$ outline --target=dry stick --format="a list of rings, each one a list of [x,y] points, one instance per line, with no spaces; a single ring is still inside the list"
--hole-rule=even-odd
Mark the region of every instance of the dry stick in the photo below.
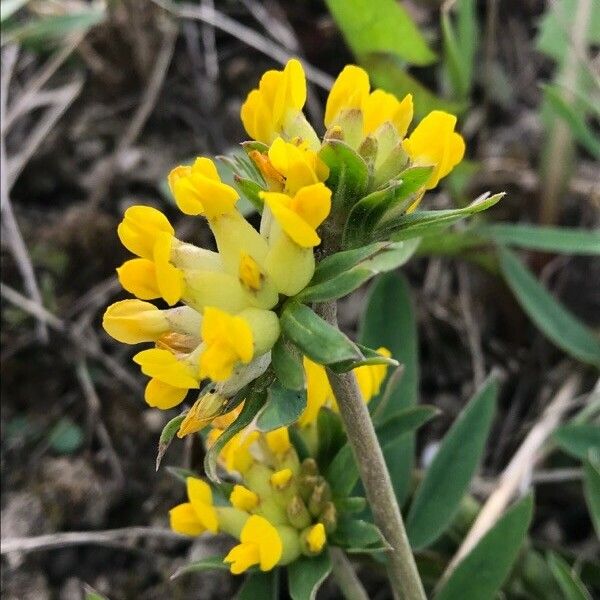
[[[337,584],[346,600],[370,600],[362,584],[356,574],[352,565],[343,550],[337,547],[330,547],[329,552],[332,563],[332,572]]]
[[[70,325],[54,315],[41,305],[26,297],[4,283],[0,283],[0,296],[15,306],[43,322],[51,328],[65,336],[77,347],[90,357],[100,362],[107,370],[112,375],[137,394],[141,391],[141,386],[135,377],[122,367],[120,363],[102,352],[100,348],[73,329]]]
[[[248,27],[241,24],[224,14],[207,6],[198,6],[182,3],[176,4],[167,0],[151,0],[165,10],[179,17],[199,20],[209,24],[229,34],[273,59],[281,64],[285,64],[292,56],[289,51]],[[330,89],[334,80],[329,75],[306,62],[302,60],[307,79],[326,90]]]
[[[42,304],[42,298],[30,257],[13,211],[10,199],[10,187],[8,179],[8,169],[4,134],[0,138],[0,210],[2,217],[2,228],[5,233],[12,254],[23,279],[27,294],[38,304]],[[18,56],[18,46],[8,46],[2,55],[2,77],[0,81],[0,122],[4,122],[7,104],[8,89],[13,70]],[[37,337],[45,345],[49,340],[47,328],[43,320],[37,319],[36,327]]]
[[[328,370],[328,377],[336,399],[354,457],[357,463],[368,501],[376,524],[391,547],[388,553],[387,571],[395,598],[406,600],[427,600],[417,569],[382,451],[380,446],[366,405],[363,401],[354,374],[350,372],[338,374]],[[327,302],[316,306],[317,312],[334,327],[338,327],[335,302]]]
[[[97,181],[87,202],[92,206],[97,206],[106,194],[109,188],[122,155],[136,141],[155,106],[172,58],[179,29],[172,23],[167,21],[161,47],[152,72],[137,109],[111,157],[103,167]]]
[[[438,588],[442,587],[461,560],[467,555],[498,520],[513,497],[518,491],[524,482],[528,481],[535,465],[540,461],[544,454],[541,450],[547,439],[561,422],[563,417],[570,407],[579,387],[581,378],[577,373],[569,377],[559,390],[544,412],[541,418],[531,430],[499,478],[496,489],[489,497],[467,535],[438,583]]]
[[[157,538],[163,538],[168,540],[185,541],[190,539],[166,528],[150,527],[127,527],[125,528],[108,530],[84,532],[69,532],[50,534],[32,537],[2,539],[0,543],[0,554],[4,555],[13,552],[29,552],[87,544],[111,544],[119,540],[128,539],[135,540],[146,537]]]

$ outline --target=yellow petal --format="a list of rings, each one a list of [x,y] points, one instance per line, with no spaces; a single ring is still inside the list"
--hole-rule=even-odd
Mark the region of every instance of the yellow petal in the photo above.
[[[380,365],[365,365],[355,368],[353,371],[356,377],[363,400],[367,403],[375,396],[379,393],[382,384],[387,374],[388,364],[382,364]],[[392,353],[386,348],[382,347],[377,349],[377,353],[383,356],[390,357]]]
[[[155,348],[142,351],[136,354],[133,358],[134,362],[141,366],[141,369],[144,374],[157,379],[172,386],[187,389],[192,389],[200,387],[198,381],[194,376],[192,367],[177,359],[172,353],[167,350]]]
[[[141,258],[126,261],[121,267],[116,269],[119,282],[125,290],[133,294],[143,300],[150,300],[162,297],[161,296],[156,277],[156,271],[154,263],[150,260]]]
[[[361,68],[354,65],[347,65],[338,76],[332,87],[327,100],[324,123],[327,128],[334,123],[342,110],[356,109],[360,109],[369,93],[370,87],[368,74]]]
[[[281,427],[265,434],[265,439],[269,448],[274,454],[279,455],[286,453],[290,449],[291,445],[287,427]]]
[[[161,233],[156,239],[153,251],[157,284],[163,299],[171,306],[180,300],[183,290],[183,272],[175,267],[169,262],[171,253],[172,236],[166,233]]]
[[[311,552],[318,553],[322,550],[325,545],[326,541],[326,534],[324,526],[322,523],[318,523],[311,527],[306,537],[307,544]]]
[[[289,484],[293,476],[292,469],[286,468],[276,472],[271,475],[270,480],[271,483],[275,488],[280,490],[286,488]]]
[[[152,304],[139,300],[130,299],[114,303],[107,308],[104,314],[102,325],[106,332],[118,341],[128,344],[155,341],[169,330],[169,323],[162,311]]]
[[[299,246],[305,248],[311,248],[320,244],[321,241],[314,228],[309,225],[304,219],[291,208],[292,199],[288,196],[284,194],[273,192],[261,192],[260,195],[273,214],[273,216],[284,232]]]
[[[188,389],[171,386],[156,379],[150,379],[146,386],[144,398],[148,405],[163,410],[167,410],[173,408],[181,403],[187,395]]]
[[[258,505],[260,500],[258,495],[244,486],[243,485],[235,484],[232,492],[230,495],[229,500],[234,507],[248,512],[254,510]]]
[[[230,572],[235,575],[241,574],[254,565],[260,564],[261,560],[259,548],[257,544],[253,543],[241,543],[232,548],[231,550],[224,559],[223,562],[230,563]]]
[[[321,225],[329,214],[331,209],[331,190],[322,183],[316,183],[316,184],[304,187],[299,190],[294,197],[291,204],[292,209],[307,223],[314,229]]]
[[[174,236],[174,230],[165,215],[158,210],[148,206],[137,205],[129,208],[125,211],[123,220],[119,225],[117,229],[118,235],[124,246],[130,251],[140,257],[148,259],[152,259],[154,243],[157,235],[160,233],[167,233]]]
[[[281,539],[275,527],[263,517],[256,515],[252,515],[246,523],[241,533],[241,543],[254,543],[259,546],[260,564],[261,571],[267,571],[273,568],[277,563],[281,557],[283,549]]]
[[[169,512],[171,530],[185,535],[196,536],[201,534],[206,530],[202,522],[198,519],[195,511],[191,503],[184,503],[174,507]]]
[[[215,509],[212,503],[212,493],[209,485],[202,480],[194,477],[187,477],[186,482],[187,494],[190,501],[199,520],[204,526],[208,530],[214,533],[218,532],[218,517]]]

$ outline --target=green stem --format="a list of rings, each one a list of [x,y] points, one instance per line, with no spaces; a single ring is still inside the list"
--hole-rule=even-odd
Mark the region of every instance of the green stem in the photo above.
[[[344,551],[336,547],[331,547],[329,551],[332,562],[332,572],[337,584],[346,600],[370,600]]]
[[[408,539],[401,514],[380,445],[366,405],[361,395],[353,372],[338,374],[328,370],[328,377],[338,405],[340,414],[358,467],[375,523],[381,531],[391,548],[388,554],[387,568],[390,581],[395,598],[403,600],[426,600],[425,594]],[[337,314],[335,302],[328,302],[316,306],[317,312],[330,324],[337,327]]]

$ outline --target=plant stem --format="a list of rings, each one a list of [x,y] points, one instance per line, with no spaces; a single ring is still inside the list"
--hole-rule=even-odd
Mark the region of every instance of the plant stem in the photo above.
[[[344,551],[337,547],[331,546],[329,551],[332,562],[332,571],[337,584],[346,600],[370,600]]]
[[[361,396],[355,377],[352,372],[338,374],[328,370],[329,380],[339,407],[339,411],[357,464],[375,522],[391,547],[388,556],[387,569],[394,596],[402,600],[427,600],[417,569],[382,451],[377,438],[368,410]],[[330,324],[337,327],[337,314],[335,302],[326,302],[317,306],[316,311]]]

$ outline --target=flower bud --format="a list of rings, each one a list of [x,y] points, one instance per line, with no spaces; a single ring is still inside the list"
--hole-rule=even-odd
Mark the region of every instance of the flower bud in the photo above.
[[[337,527],[337,511],[335,506],[333,502],[329,501],[325,505],[319,517],[319,522],[323,523],[326,531],[329,534],[333,533]]]
[[[315,475],[303,475],[299,478],[298,485],[299,492],[303,500],[307,502],[311,496],[315,487],[322,479],[322,477]]]
[[[303,459],[301,466],[301,473],[304,475],[318,475],[319,471],[318,466],[315,459],[311,457]]]
[[[296,494],[292,498],[288,503],[286,508],[288,519],[292,526],[298,529],[305,529],[311,522],[311,517],[306,506],[306,505],[300,496]]]
[[[322,512],[326,505],[331,499],[331,490],[329,485],[325,480],[321,480],[314,488],[308,502],[308,507],[311,514],[316,517]]]

